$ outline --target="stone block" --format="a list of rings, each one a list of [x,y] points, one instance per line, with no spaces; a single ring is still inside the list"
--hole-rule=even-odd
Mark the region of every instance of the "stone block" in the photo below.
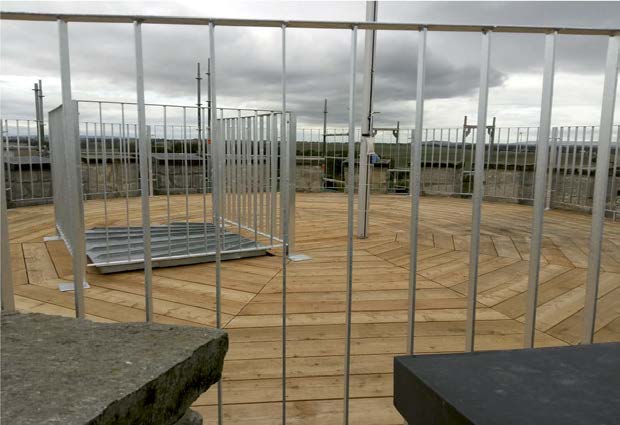
[[[173,425],[186,416],[184,424],[197,424],[195,415],[186,413],[193,401],[220,379],[224,358],[228,345],[228,337],[224,331],[206,328],[143,323],[104,324],[83,320],[39,314],[3,314],[1,342],[1,423],[18,425],[51,424],[132,424]]]

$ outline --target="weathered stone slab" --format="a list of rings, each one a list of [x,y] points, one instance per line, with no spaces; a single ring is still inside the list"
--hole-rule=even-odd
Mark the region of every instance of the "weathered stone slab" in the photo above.
[[[181,420],[194,400],[220,379],[225,354],[228,347],[228,338],[225,332],[213,329],[142,323],[122,324],[101,324],[88,321],[40,314],[2,314],[1,340],[1,422],[16,425],[45,424],[140,424],[169,425]],[[188,413],[191,424],[198,423],[193,415]]]

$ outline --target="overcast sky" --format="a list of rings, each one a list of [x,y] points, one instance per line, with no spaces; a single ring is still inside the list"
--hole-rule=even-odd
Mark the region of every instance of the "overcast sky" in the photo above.
[[[329,126],[345,126],[347,114],[350,32],[342,30],[310,30],[292,29],[287,31],[288,100],[290,109],[299,114],[299,127],[319,127],[322,122],[323,98],[329,99]],[[390,22],[539,25],[620,28],[620,2],[394,2],[380,1],[377,20]],[[135,14],[218,17],[335,20],[365,20],[365,2],[244,2],[231,0],[214,2],[1,2],[2,11]],[[0,82],[2,117],[7,118],[33,118],[32,86],[37,79],[43,79],[46,111],[60,102],[57,23],[1,21]],[[219,28],[216,32],[218,106],[239,107],[278,108],[280,97],[280,29]],[[70,23],[69,29],[74,98],[125,101],[135,101],[135,68],[132,25]],[[479,78],[480,34],[432,33],[428,37],[427,97],[425,122],[428,127],[459,127],[465,114],[475,121]],[[539,117],[544,36],[495,34],[492,41],[492,63],[489,117],[496,116],[499,126],[537,126]],[[146,102],[192,105],[196,103],[195,65],[198,60],[206,65],[208,54],[208,27],[143,25]],[[560,36],[558,41],[553,121],[557,125],[599,124],[607,37]],[[378,126],[412,126],[414,117],[417,43],[416,32],[378,32],[375,103]],[[358,55],[361,66],[364,35],[359,33]],[[149,109],[149,122],[159,121],[158,111]],[[361,73],[358,77],[358,91],[361,95]],[[115,112],[106,112],[111,120]]]

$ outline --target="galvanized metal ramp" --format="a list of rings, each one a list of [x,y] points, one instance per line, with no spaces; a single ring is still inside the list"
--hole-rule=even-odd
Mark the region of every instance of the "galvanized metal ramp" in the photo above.
[[[152,267],[166,267],[215,261],[215,226],[211,223],[198,223],[174,222],[169,225],[151,226],[151,241]],[[86,231],[86,252],[89,259],[89,265],[97,267],[101,273],[109,273],[142,269],[144,257],[143,231],[142,227],[96,227]],[[233,232],[224,231],[223,238],[222,259],[226,260],[244,258],[265,255],[271,247]]]

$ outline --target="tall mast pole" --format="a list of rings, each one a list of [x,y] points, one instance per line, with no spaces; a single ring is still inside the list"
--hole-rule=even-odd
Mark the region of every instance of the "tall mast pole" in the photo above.
[[[373,96],[376,43],[376,32],[373,30],[365,30],[365,39],[364,62],[363,67],[364,73],[363,77],[362,108],[363,118],[362,122],[360,146],[359,169],[358,225],[357,232],[358,238],[366,238],[368,235],[368,214],[370,191],[369,179],[370,173],[369,155],[373,149],[369,149],[369,141],[372,146],[372,139],[374,135],[373,128]],[[366,1],[366,21],[371,22],[376,22],[378,5],[378,1]],[[354,168],[354,163],[348,165]]]
[[[200,71],[200,61],[197,64],[197,74],[196,78],[197,82],[197,117],[198,137],[198,141],[202,140],[202,128],[201,121],[202,123],[201,117],[202,113],[201,106],[202,108],[201,97],[201,81],[202,79]],[[200,147],[200,142],[199,145]]]

